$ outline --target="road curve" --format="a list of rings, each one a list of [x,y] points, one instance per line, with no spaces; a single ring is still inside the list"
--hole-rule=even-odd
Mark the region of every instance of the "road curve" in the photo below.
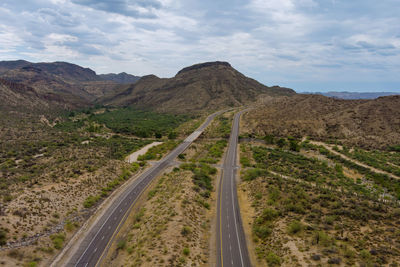
[[[223,166],[223,170],[219,188],[217,208],[217,229],[219,229],[217,236],[217,266],[224,267],[246,267],[251,266],[241,219],[237,196],[236,186],[237,158],[237,149],[240,117],[244,110],[234,115],[233,124],[227,152]]]
[[[163,171],[166,167],[170,165],[177,156],[186,150],[195,139],[199,136],[215,117],[225,111],[220,111],[209,116],[203,124],[194,132],[183,141],[179,146],[137,178],[132,184],[128,186],[122,194],[110,205],[108,209],[97,222],[89,231],[74,254],[63,266],[75,267],[98,266],[109,247],[115,235],[125,220],[129,212],[143,191],[149,186],[153,179]]]

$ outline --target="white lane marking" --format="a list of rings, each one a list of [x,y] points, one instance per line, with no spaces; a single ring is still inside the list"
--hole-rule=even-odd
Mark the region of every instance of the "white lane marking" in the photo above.
[[[234,180],[234,174],[232,171],[232,175],[231,177],[232,181],[231,185],[232,201],[232,206],[234,215],[234,219],[236,231],[237,240],[239,248],[239,252],[241,261],[241,266],[244,266],[242,253],[241,248],[239,237],[237,224],[236,221],[236,217],[235,204],[233,192],[234,190],[233,186]]]
[[[102,241],[104,238],[104,234],[101,239]]]
[[[97,251],[97,247],[95,248],[93,253],[95,253]]]
[[[112,210],[107,218],[101,226],[97,231],[95,235],[91,240],[89,244],[81,255],[77,262],[76,261],[75,267],[78,266],[79,263],[82,259],[92,244],[108,221],[112,218],[111,217],[116,210],[121,204],[128,194],[129,193],[125,194],[121,194],[120,198],[118,202]],[[142,174],[137,180],[132,183],[130,187],[127,188],[127,191],[131,190],[131,191],[135,189],[141,181],[143,181],[149,174],[152,169],[151,167],[150,169]],[[109,225],[108,227],[109,231],[111,228]],[[88,264],[87,262],[85,266],[89,265]]]

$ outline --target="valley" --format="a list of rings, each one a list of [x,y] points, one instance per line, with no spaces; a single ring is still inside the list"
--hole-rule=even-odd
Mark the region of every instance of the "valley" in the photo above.
[[[9,266],[366,266],[395,266],[400,260],[399,226],[400,206],[400,108],[400,97],[386,96],[371,100],[344,100],[315,95],[299,94],[285,87],[267,86],[243,75],[226,62],[206,62],[183,68],[172,78],[159,78],[153,75],[140,77],[124,73],[100,75],[89,69],[65,62],[35,63],[24,61],[4,62],[0,63],[0,95],[4,100],[0,105],[0,258],[0,265]],[[140,150],[147,151],[127,161],[127,156]]]

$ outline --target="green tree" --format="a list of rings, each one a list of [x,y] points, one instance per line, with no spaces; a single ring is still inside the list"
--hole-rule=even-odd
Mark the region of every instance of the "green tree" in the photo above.
[[[268,144],[274,144],[274,136],[272,135],[266,135],[264,138],[265,142]]]
[[[277,144],[279,148],[283,148],[287,143],[285,139],[284,138],[280,138],[277,142]]]
[[[168,139],[176,139],[177,137],[177,133],[173,131],[171,131],[168,135]]]
[[[293,139],[291,139],[289,143],[289,147],[291,151],[294,151],[299,152],[300,150],[300,145],[298,141]]]

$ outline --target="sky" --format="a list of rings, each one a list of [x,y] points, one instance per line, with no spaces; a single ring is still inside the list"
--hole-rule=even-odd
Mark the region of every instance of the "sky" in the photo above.
[[[155,74],[160,77],[172,77],[183,67],[207,61],[227,61],[240,72],[265,84],[286,86],[299,91],[383,91],[400,92],[400,0],[394,0],[222,0],[0,0],[0,60],[10,60],[23,59],[34,62],[66,61],[93,69],[98,73],[125,72],[137,75]]]

